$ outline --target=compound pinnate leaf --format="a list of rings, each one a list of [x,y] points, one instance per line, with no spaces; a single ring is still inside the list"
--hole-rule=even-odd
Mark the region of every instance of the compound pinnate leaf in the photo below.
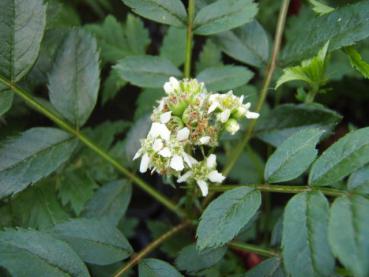
[[[0,232],[0,266],[6,268],[12,276],[48,276],[63,277],[67,276],[86,277],[90,276],[86,267],[76,253],[71,249],[69,245],[62,241],[56,239],[48,234],[32,230],[16,229],[8,229]]]
[[[282,277],[286,276],[283,270],[283,267],[281,258],[277,257],[273,257],[266,260],[257,265],[247,272],[244,277]]]
[[[226,31],[240,26],[253,20],[258,10],[257,5],[251,0],[219,0],[201,9],[196,16],[194,22],[194,33],[201,35],[207,35],[214,34]]]
[[[98,190],[90,200],[85,207],[83,214],[85,217],[92,218],[98,218],[107,220],[113,224],[117,225],[118,223],[125,213],[129,205],[132,193],[132,189],[130,184],[123,180],[117,180],[104,185]]]
[[[184,276],[180,273],[172,266],[168,263],[157,259],[149,258],[141,261],[139,265],[139,277],[182,277]]]
[[[309,128],[309,129],[302,130],[292,135],[280,145],[277,149],[270,157],[267,162],[264,175],[266,180],[271,183],[293,180],[302,174],[307,169],[317,156],[318,152],[316,146],[323,132],[322,130]]]
[[[201,252],[197,249],[195,244],[191,244],[183,248],[179,253],[176,259],[175,264],[181,271],[185,271],[189,273],[195,273],[203,269],[209,268],[219,262],[223,257],[227,251],[227,247],[222,247],[214,249],[210,249],[202,251]]]
[[[351,174],[348,180],[347,186],[350,191],[354,191],[359,193],[368,194],[369,194],[369,165],[366,165],[366,166],[358,170]]]
[[[266,64],[269,56],[269,43],[267,34],[263,27],[255,20],[255,21],[249,23],[232,31],[225,32],[214,37],[215,42],[221,47],[222,51],[231,57],[237,60],[247,64],[255,66],[260,67]]]
[[[50,128],[33,128],[7,141],[0,146],[0,198],[16,193],[23,190],[29,185],[48,175],[54,171],[70,157],[77,145],[75,140],[68,134],[58,129]]]
[[[179,27],[186,25],[187,19],[187,15],[186,10],[183,4],[180,0],[122,0],[126,5],[133,9],[133,13],[134,12],[148,19],[162,23]]]
[[[302,104],[298,105],[290,104],[285,104],[278,107],[270,112],[266,116],[261,115],[256,127],[256,134],[258,138],[274,146],[278,146],[290,136],[296,132],[306,128],[318,128],[324,130],[328,133],[343,117],[334,111],[330,110],[319,104]]]
[[[84,261],[92,264],[103,265],[111,264],[122,260],[130,256],[133,251],[132,247],[122,233],[112,224],[100,219],[86,219],[82,218],[80,219],[74,219],[64,223],[56,225],[51,231],[52,234],[62,240],[66,241],[83,260]]]
[[[364,277],[369,275],[369,243],[368,239],[369,229],[368,213],[369,207],[369,199],[356,195],[354,196],[343,196],[335,200],[331,208],[329,223],[329,241],[334,255],[339,259],[341,263],[353,273],[353,276]]]
[[[160,49],[160,56],[166,58],[171,61],[174,65],[179,66],[184,63],[185,59],[186,36],[186,29],[183,28],[169,27],[163,40],[162,45]]]
[[[282,63],[290,63],[303,60],[304,59],[313,56],[328,41],[330,41],[330,51],[354,44],[356,42],[364,39],[369,36],[369,22],[368,17],[369,1],[362,1],[358,3],[341,7],[330,13],[322,16],[311,19],[304,25],[304,31],[296,33],[296,36],[291,40],[287,44],[282,54]]]
[[[35,62],[38,56],[46,22],[46,7],[41,0],[1,0],[0,5],[0,75],[12,82],[17,82],[28,72]]]
[[[70,32],[57,52],[55,61],[51,72],[49,76],[49,94],[51,103],[53,104],[57,111],[77,127],[84,125],[96,105],[100,82],[99,57],[96,40],[86,31],[75,29]]]
[[[340,180],[363,166],[369,162],[369,127],[365,128],[359,129],[348,134],[329,147],[314,163],[311,169],[309,177],[309,184],[315,186],[327,186]]]
[[[155,56],[146,56],[134,56],[125,58],[119,61],[117,65],[114,67],[120,74],[122,78],[137,86],[151,88],[155,88],[162,87],[171,75],[177,77],[181,76],[181,72],[168,60],[164,58]]]
[[[282,246],[282,252],[285,268],[289,276],[307,276],[332,276],[334,269],[334,258],[330,250],[327,234],[328,230],[328,222],[329,204],[324,195],[319,192],[305,192],[296,195],[289,201],[285,209],[283,223]]]
[[[253,77],[253,73],[245,67],[240,66],[224,65],[226,66],[210,67],[199,73],[197,77],[198,80],[205,83],[207,89],[214,91],[225,90],[233,89],[241,86],[245,84]]]
[[[239,232],[251,219],[255,214],[259,208],[261,203],[261,196],[260,191],[246,187],[240,187],[226,192],[210,203],[202,215],[197,230],[197,247],[201,250],[208,248],[213,248],[222,246],[232,240]]]

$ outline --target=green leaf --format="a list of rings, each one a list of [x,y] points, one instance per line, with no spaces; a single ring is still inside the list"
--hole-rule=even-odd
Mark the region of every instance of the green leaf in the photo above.
[[[320,15],[324,15],[333,12],[335,9],[319,1],[315,0],[309,0],[309,1],[312,6],[313,11],[318,14]]]
[[[194,20],[194,30],[195,34],[202,35],[209,35],[218,33],[226,31],[235,28],[252,21],[256,14],[258,10],[257,5],[251,0],[219,0],[207,6],[206,6],[199,11]]]
[[[125,259],[131,255],[133,251],[132,247],[122,233],[113,225],[103,220],[93,219],[86,219],[83,218],[79,219],[75,219],[55,226],[51,231],[52,234],[58,238],[67,242],[85,262],[92,264],[103,265],[111,264]]]
[[[369,165],[366,165],[366,166],[356,171],[352,174],[351,175],[348,180],[347,186],[350,191],[352,191],[365,194],[369,194]]]
[[[318,128],[329,133],[333,128],[343,117],[334,111],[330,110],[319,104],[302,104],[298,105],[290,104],[285,104],[277,107],[266,115],[262,114],[258,122],[255,130],[256,132],[256,136],[262,140],[274,146],[278,146],[290,136],[300,130],[307,128]]]
[[[209,249],[201,252],[197,249],[195,244],[191,244],[183,248],[179,253],[177,259],[176,257],[175,263],[179,270],[184,271],[190,274],[192,274],[204,269],[208,268],[214,265],[220,261],[226,253],[227,249],[226,247],[222,247],[214,249]]]
[[[321,136],[324,131],[317,129],[309,128],[296,132],[283,142],[269,158],[266,164],[265,171],[265,180],[272,183],[287,181],[292,180],[298,177],[308,169],[317,156],[318,152],[315,145],[318,143]]]
[[[183,275],[178,272],[175,268],[168,263],[157,259],[149,258],[141,261],[139,265],[139,272],[138,276],[141,277],[183,277]]]
[[[93,179],[83,170],[75,169],[77,170],[69,170],[62,175],[57,179],[58,187],[58,196],[64,206],[70,204],[70,206],[76,215],[79,216],[83,208],[86,203],[93,195],[94,191],[97,187],[97,185]]]
[[[246,187],[241,187],[226,192],[210,203],[202,215],[197,230],[197,247],[201,250],[207,248],[212,248],[219,247],[231,241],[250,220],[255,215],[261,204],[261,195],[259,191]]]
[[[46,7],[41,0],[31,0],[27,1],[15,0],[2,0],[0,4],[0,76],[7,79],[12,82],[18,82],[31,68],[37,59],[40,48],[40,44],[42,39],[46,22]]]
[[[369,230],[368,212],[369,208],[369,200],[361,196],[343,196],[336,199],[331,208],[329,223],[329,241],[333,252],[343,265],[353,273],[353,276],[364,277],[369,275],[369,242],[368,238]]]
[[[2,157],[0,161],[0,198],[22,191],[29,185],[52,173],[54,171],[71,156],[76,146],[76,140],[72,138],[66,132],[53,128],[33,128],[0,145],[0,157]]]
[[[318,192],[304,192],[296,195],[289,201],[285,209],[283,223],[282,248],[282,252],[285,268],[289,276],[302,276],[306,277],[313,276],[332,276],[334,272],[334,260],[329,247],[327,234],[328,230],[328,223],[329,203],[322,193]]]
[[[131,14],[128,14],[126,21],[126,27],[125,25],[126,30],[127,42],[133,54],[144,54],[146,51],[147,46],[150,44],[149,32],[145,28],[143,23],[141,19]]]
[[[214,91],[225,90],[233,89],[241,86],[247,83],[253,77],[253,73],[245,67],[229,65],[224,65],[226,66],[221,66],[208,68],[198,74],[197,79],[202,82],[204,82],[208,90]]]
[[[106,104],[109,100],[113,99],[116,95],[127,83],[124,79],[122,79],[119,72],[114,68],[113,68],[110,73],[108,77],[105,81],[103,85],[102,100],[102,105]]]
[[[265,260],[259,264],[254,267],[245,274],[244,277],[284,277],[285,275],[284,270],[283,272],[283,267],[281,259],[278,257],[274,257],[266,260]]]
[[[66,243],[56,239],[47,234],[32,230],[16,229],[8,229],[0,232],[0,266],[6,268],[12,276],[48,276],[63,277],[67,276],[86,277],[90,276],[86,267],[78,256]]]
[[[90,218],[96,218],[105,219],[115,224],[116,226],[125,213],[127,209],[131,199],[132,191],[131,185],[124,180],[117,180],[104,185],[100,188],[90,200],[87,204],[83,213],[84,216]]]
[[[134,85],[142,87],[154,88],[158,88],[163,86],[165,82],[167,82],[170,76],[180,77],[181,73],[170,61],[164,58],[155,56],[150,56],[134,56],[125,58],[119,61],[114,67],[120,74],[122,78],[128,81]]]
[[[11,107],[13,100],[14,95],[13,92],[6,89],[2,89],[2,85],[0,83],[0,117],[6,113]]]
[[[365,78],[369,79],[369,64],[365,61],[363,59],[360,54],[353,46],[349,46],[349,47],[344,48],[344,51],[348,56],[352,67],[362,74]]]
[[[215,42],[221,47],[222,51],[231,57],[241,62],[258,67],[262,67],[267,63],[269,55],[269,42],[267,34],[263,27],[255,20],[243,26],[238,28],[232,31],[226,32],[218,35],[214,37]]]
[[[98,44],[101,49],[101,55],[102,59],[106,62],[115,62],[120,59],[133,54],[132,49],[129,48],[128,40],[126,34],[123,24],[119,23],[114,16],[108,15],[104,21],[101,25],[95,24],[85,26],[88,30],[94,34],[98,42]]]
[[[179,66],[183,64],[185,60],[185,56],[186,50],[185,52],[186,42],[186,29],[183,28],[169,27],[164,37],[162,45],[160,49],[160,56],[169,60],[176,66]]]
[[[64,211],[58,200],[55,188],[50,181],[47,180],[18,194],[10,203],[14,217],[18,226],[40,229],[45,229],[53,226],[68,219],[69,215]]]
[[[122,0],[126,5],[133,9],[133,13],[134,12],[148,19],[162,23],[179,27],[186,26],[187,22],[187,15],[186,10],[181,0],[170,0],[172,1],[164,0]]]
[[[326,186],[335,183],[356,170],[360,168],[369,162],[369,126],[349,133],[332,145],[315,161],[311,169],[309,177],[309,184],[315,186]]]
[[[355,4],[343,6],[328,14],[320,17],[313,18],[304,24],[304,31],[296,33],[294,39],[288,42],[282,54],[282,62],[286,64],[302,60],[312,56],[328,41],[330,41],[329,51],[331,51],[342,48],[342,47],[351,45],[358,41],[365,39],[369,36],[369,24],[368,17],[369,1],[362,1]]]
[[[90,34],[82,30],[76,30],[71,31],[57,52],[55,61],[51,72],[49,76],[49,92],[50,100],[58,112],[71,122],[77,127],[83,126],[92,112],[96,104],[100,82],[99,75],[99,58],[96,41]]]
[[[319,51],[317,55],[310,59],[302,61],[301,65],[292,67],[285,68],[283,71],[283,75],[279,78],[276,85],[276,89],[283,84],[287,82],[299,80],[308,83],[310,86],[319,88],[320,86],[325,84],[328,78],[325,76],[326,62],[327,53],[329,42],[327,42]]]
[[[217,46],[212,40],[208,39],[204,45],[199,57],[198,61],[196,63],[196,72],[200,72],[204,70],[209,67],[213,67],[222,66],[222,57],[221,52]]]

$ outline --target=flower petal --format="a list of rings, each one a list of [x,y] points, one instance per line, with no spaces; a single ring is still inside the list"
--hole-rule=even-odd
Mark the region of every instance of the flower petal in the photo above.
[[[197,160],[190,155],[185,152],[184,151],[183,156],[184,160],[190,168],[199,161],[197,161]]]
[[[141,147],[135,154],[133,158],[133,160],[135,160],[141,156],[143,151]]]
[[[208,179],[212,182],[217,183],[222,183],[224,181],[225,177],[226,176],[224,176],[216,170],[211,171],[208,175]]]
[[[203,197],[204,195],[204,197],[207,196],[208,192],[208,185],[205,181],[201,180],[197,180],[197,184],[199,187],[201,191]]]
[[[182,183],[187,181],[192,175],[192,171],[189,171],[187,172],[178,178],[177,181],[178,183]]]
[[[216,110],[216,109],[219,105],[218,102],[213,102],[210,106],[208,110],[208,114],[209,114]]]
[[[183,141],[188,139],[190,132],[190,130],[186,127],[183,128],[177,132],[177,138],[179,141]]]
[[[169,122],[171,118],[171,111],[167,112],[166,112],[162,114],[161,113],[160,119],[161,123],[165,124]]]
[[[228,110],[225,110],[219,114],[218,113],[217,118],[220,122],[225,123],[229,118],[231,113],[230,110],[226,109]]]
[[[139,169],[141,173],[145,173],[147,170],[149,166],[150,162],[150,157],[145,153],[142,157],[140,165],[140,169]]]
[[[159,137],[159,136],[163,139],[167,141],[170,139],[170,131],[166,126],[165,124],[154,122],[152,125],[150,130],[148,136],[155,138]]]
[[[160,151],[164,146],[162,140],[160,139],[155,139],[152,145],[153,150],[156,152]]]
[[[181,157],[178,155],[174,155],[171,160],[170,163],[170,167],[177,171],[182,171],[184,169],[184,165],[182,157]]]
[[[210,170],[210,168],[215,168],[216,166],[216,155],[214,154],[210,154],[207,159],[207,166]]]
[[[169,148],[167,147],[164,148],[157,154],[161,155],[161,156],[166,158],[171,157],[172,154]]]
[[[247,117],[245,118],[254,119],[255,119],[259,117],[259,113],[258,113],[247,111],[245,116]]]
[[[208,144],[210,141],[210,136],[204,136],[199,139],[200,144]]]

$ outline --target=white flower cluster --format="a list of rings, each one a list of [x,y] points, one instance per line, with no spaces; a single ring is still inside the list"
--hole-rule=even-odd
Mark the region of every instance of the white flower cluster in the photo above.
[[[249,111],[250,103],[243,104],[243,97],[236,97],[231,90],[225,94],[212,94],[207,91],[204,85],[195,79],[185,79],[180,81],[172,76],[164,86],[167,96],[162,98],[153,112],[151,118],[153,123],[147,137],[141,141],[141,147],[135,155],[134,159],[141,157],[140,172],[144,173],[149,169],[163,175],[172,175],[178,177],[177,183],[188,182],[196,182],[205,197],[208,193],[208,182],[221,183],[226,178],[216,170],[216,157],[213,153],[199,161],[193,157],[197,149],[204,146],[215,147],[218,143],[219,134],[224,130],[232,134],[236,133],[240,127],[238,121],[241,117],[252,118],[257,118],[260,114]]]

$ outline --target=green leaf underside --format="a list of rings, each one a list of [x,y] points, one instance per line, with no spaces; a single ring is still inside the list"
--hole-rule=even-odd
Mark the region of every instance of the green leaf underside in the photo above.
[[[185,26],[187,21],[187,15],[186,10],[183,4],[180,0],[122,0],[126,5],[133,9],[133,11],[141,16],[149,19],[155,21],[165,24],[176,26],[178,27]]]
[[[97,191],[87,204],[83,213],[84,216],[90,218],[98,218],[102,219],[107,220],[115,225],[117,225],[120,220],[124,215],[129,205],[132,193],[132,188],[130,184],[123,180],[117,180],[104,185]]]
[[[183,275],[176,270],[173,266],[166,262],[156,259],[151,258],[147,258],[147,259],[142,260],[139,265],[139,272],[138,276],[141,277],[183,277]]]
[[[257,67],[261,67],[267,63],[269,55],[269,43],[267,35],[264,29],[256,20],[247,24],[232,31],[226,32],[218,35],[214,37],[215,42],[221,47],[222,51],[231,57],[246,64],[252,65]]]
[[[227,251],[227,247],[221,247],[219,248],[206,250],[201,252],[197,249],[195,244],[191,244],[183,248],[179,253],[176,259],[175,263],[179,270],[188,272],[189,273],[195,273],[203,269],[209,268],[219,262],[223,257]]]
[[[6,89],[1,89],[2,88],[0,83],[0,115],[0,116],[4,115],[11,107],[13,100],[14,96],[13,92]]]
[[[255,131],[257,137],[266,142],[274,146],[278,146],[290,136],[294,133],[302,129],[309,128],[318,128],[324,130],[327,134],[343,117],[334,111],[330,110],[319,104],[302,104],[298,105],[290,104],[284,104],[286,105],[281,105],[264,116],[262,114],[258,122]]]
[[[282,54],[282,62],[286,64],[302,60],[312,56],[328,41],[330,41],[330,51],[354,44],[356,42],[364,39],[369,36],[369,13],[367,12],[369,8],[369,1],[361,1],[361,2],[354,4],[341,7],[326,15],[310,19],[304,27],[304,31],[297,33],[293,40],[290,40],[287,44]]]
[[[86,31],[75,29],[70,32],[56,53],[56,58],[51,72],[49,76],[49,84],[48,84],[50,100],[57,111],[77,127],[83,126],[92,112],[96,104],[100,82],[99,57],[97,50],[97,44],[95,39]]]
[[[18,82],[28,72],[35,62],[37,58],[46,22],[46,7],[41,0],[30,0],[26,1],[18,0],[1,0],[0,5],[0,76],[7,79],[12,82]]]
[[[202,215],[197,230],[197,247],[201,250],[208,248],[214,248],[219,247],[231,241],[250,220],[255,214],[259,208],[261,203],[261,195],[259,191],[246,187],[241,187],[226,192],[210,203]]]
[[[368,239],[369,229],[368,213],[369,207],[369,201],[366,197],[358,196],[344,196],[336,199],[331,208],[329,223],[329,241],[333,252],[343,265],[353,273],[353,276],[364,277],[369,275],[369,243]]]
[[[366,166],[356,171],[352,174],[351,175],[348,180],[347,186],[350,191],[353,191],[366,194],[369,194],[369,165],[366,165]]]
[[[197,79],[202,82],[204,82],[208,90],[214,91],[225,90],[233,89],[241,86],[247,83],[253,77],[253,73],[245,67],[240,66],[224,65],[226,66],[211,67],[206,69],[198,74]]]
[[[328,229],[328,220],[329,204],[324,195],[319,192],[304,192],[296,195],[289,201],[285,209],[283,224],[282,245],[282,253],[286,271],[293,277],[296,276],[332,276],[334,269],[334,259],[329,248],[327,235]]]
[[[274,257],[266,260],[257,265],[247,272],[244,277],[284,277],[285,275],[284,270],[283,272],[283,267],[281,259],[278,257]]]
[[[70,157],[76,146],[76,140],[72,138],[65,132],[54,128],[33,128],[10,140],[0,145],[0,198],[16,193],[23,190],[30,184],[36,182],[42,178],[47,176],[55,170]]]
[[[179,66],[183,64],[185,60],[186,34],[186,29],[183,28],[169,27],[163,41],[162,45],[160,49],[160,56],[169,60],[176,66]]]
[[[118,63],[114,68],[119,72],[122,78],[137,86],[151,88],[158,88],[163,86],[165,82],[167,82],[170,76],[181,77],[181,72],[168,60],[164,58],[155,56],[131,56],[133,57],[128,57],[121,60]]]
[[[324,131],[317,129],[308,128],[297,132],[292,135],[278,147],[276,151],[269,157],[265,170],[265,179],[270,183],[287,181],[295,179],[308,169],[310,165],[315,159],[318,153],[316,145],[319,141],[319,139]]]
[[[194,20],[194,30],[195,34],[202,35],[208,35],[223,32],[235,28],[252,21],[258,10],[257,5],[251,0],[219,0],[203,8],[198,12]]]
[[[315,186],[328,186],[340,180],[363,166],[369,162],[369,127],[350,132],[331,146],[315,161],[311,169],[309,177],[309,184]]]
[[[34,276],[48,276],[63,277],[68,276],[85,277],[90,276],[86,267],[75,252],[64,242],[56,239],[47,234],[32,230],[16,229],[7,229],[0,232],[0,265],[8,270],[12,276],[30,276],[30,272]]]
[[[57,225],[52,229],[51,233],[58,238],[67,242],[85,262],[100,265],[108,265],[122,260],[128,257],[132,254],[133,250],[129,243],[122,233],[113,225],[103,220],[95,219],[86,219],[82,218],[80,219],[76,219]]]

